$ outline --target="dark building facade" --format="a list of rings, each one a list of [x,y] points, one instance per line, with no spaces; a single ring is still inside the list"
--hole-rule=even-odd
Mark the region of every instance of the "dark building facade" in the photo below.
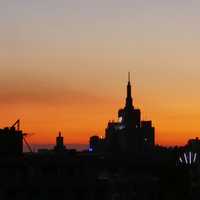
[[[190,139],[186,145],[185,147],[190,150],[195,151],[200,153],[200,140],[197,136],[195,139]]]
[[[118,115],[119,121],[117,122],[109,122],[105,131],[105,138],[103,139],[93,135],[90,139],[90,150],[96,152],[115,152],[134,153],[139,154],[143,152],[148,152],[152,150],[154,146],[155,135],[155,131],[151,121],[141,121],[141,111],[135,108],[133,104],[133,100],[131,90],[130,73],[129,75],[127,87],[127,94],[126,98],[125,107],[118,111]]]
[[[66,150],[64,143],[64,139],[61,134],[61,133],[60,131],[58,137],[56,137],[56,144],[54,148],[55,151],[61,152]]]
[[[21,130],[20,132],[19,128],[16,129],[13,125],[11,128],[7,127],[3,129],[0,129],[0,155],[5,155],[14,156],[21,155],[23,152],[23,134]],[[19,123],[19,121],[18,121],[15,123]]]

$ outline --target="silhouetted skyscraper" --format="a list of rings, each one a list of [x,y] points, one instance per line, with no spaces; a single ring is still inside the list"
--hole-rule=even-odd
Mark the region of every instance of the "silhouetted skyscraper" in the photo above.
[[[90,147],[95,151],[99,152],[99,150],[107,152],[115,152],[134,153],[138,154],[147,152],[151,151],[154,146],[154,128],[151,121],[141,121],[141,113],[139,109],[135,109],[131,92],[131,87],[130,74],[129,72],[128,77],[127,92],[125,106],[124,108],[118,111],[119,122],[109,122],[106,131],[104,141],[103,143],[101,138],[101,143],[95,140],[95,143],[90,143]],[[99,144],[103,144],[102,145],[100,149]],[[94,144],[98,144],[98,146]]]

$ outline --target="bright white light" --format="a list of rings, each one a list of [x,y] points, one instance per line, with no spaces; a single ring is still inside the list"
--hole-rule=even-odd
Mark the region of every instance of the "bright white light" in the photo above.
[[[119,117],[118,121],[121,122],[122,122],[122,119],[124,118],[120,117]]]
[[[186,152],[184,153],[178,158],[180,163],[181,163],[184,164],[182,163],[189,165],[193,165],[191,164],[196,163],[198,154],[196,153],[190,152]]]
[[[194,154],[193,163],[197,162],[196,161],[197,155],[197,153]]]
[[[187,156],[185,152],[184,155],[184,156],[186,164],[188,164]]]
[[[192,162],[192,154],[193,153],[189,152],[189,164],[193,163]]]

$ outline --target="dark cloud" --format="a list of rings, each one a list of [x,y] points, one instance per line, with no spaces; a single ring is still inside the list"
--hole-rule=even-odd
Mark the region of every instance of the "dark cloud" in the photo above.
[[[71,104],[75,104],[82,103],[80,104],[100,103],[105,102],[106,98],[98,96],[94,95],[96,94],[91,94],[87,92],[69,89],[58,89],[47,87],[48,88],[43,87],[39,88],[37,87],[33,89],[33,88],[28,89],[28,87],[24,89],[16,88],[6,90],[6,89],[0,91],[0,103],[3,104],[16,103],[18,104],[23,103],[27,104],[32,103],[38,104],[36,103],[47,104],[65,104],[69,103]]]

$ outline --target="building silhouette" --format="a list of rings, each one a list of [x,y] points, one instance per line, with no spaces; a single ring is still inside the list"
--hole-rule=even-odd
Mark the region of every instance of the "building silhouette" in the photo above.
[[[151,121],[141,121],[141,111],[135,108],[131,92],[130,74],[129,76],[127,90],[126,102],[124,108],[119,110],[118,115],[120,120],[116,122],[108,122],[105,133],[105,137],[92,136],[90,139],[90,146],[89,151],[77,151],[65,147],[64,142],[64,137],[59,133],[57,137],[55,146],[51,149],[42,149],[37,152],[32,151],[25,138],[27,134],[21,131],[19,120],[11,127],[0,129],[0,199],[6,200],[21,199],[45,199],[52,200],[56,199],[69,200],[131,200],[135,199],[146,200],[163,200],[168,199],[195,200],[199,199],[200,193],[200,138],[190,139],[186,145],[182,147],[163,147],[158,145],[154,146],[154,128]],[[23,140],[31,152],[22,153]]]
[[[15,156],[22,155],[23,151],[23,135],[24,135],[20,129],[19,125],[20,123],[18,119],[12,127],[8,127],[1,129],[0,130],[0,155],[7,156]],[[15,127],[17,124],[17,128]]]
[[[62,132],[59,132],[57,137],[56,138],[56,142],[53,148],[51,149],[46,148],[42,148],[38,149],[37,153],[38,152],[40,154],[44,154],[48,155],[49,153],[49,155],[58,154],[62,154],[64,155],[70,153],[68,152],[76,151],[73,149],[67,149],[65,145],[64,144],[64,138],[61,133]]]
[[[192,150],[193,151],[199,152],[200,154],[200,140],[197,136],[195,139],[189,139],[185,147],[188,149]]]
[[[64,143],[64,139],[61,135],[61,132],[59,132],[59,134],[56,138],[56,144],[54,148],[54,150],[58,152],[62,152],[66,150]]]
[[[149,152],[153,149],[154,145],[155,135],[155,131],[151,121],[141,121],[141,111],[133,106],[133,100],[131,92],[131,88],[130,73],[128,75],[127,93],[125,105],[123,109],[119,109],[118,114],[119,121],[117,122],[113,121],[108,123],[107,127],[105,131],[105,138],[100,138],[97,136],[92,136],[90,139],[90,151],[97,152],[110,152],[115,153],[119,152],[124,153],[132,153],[139,154]]]

